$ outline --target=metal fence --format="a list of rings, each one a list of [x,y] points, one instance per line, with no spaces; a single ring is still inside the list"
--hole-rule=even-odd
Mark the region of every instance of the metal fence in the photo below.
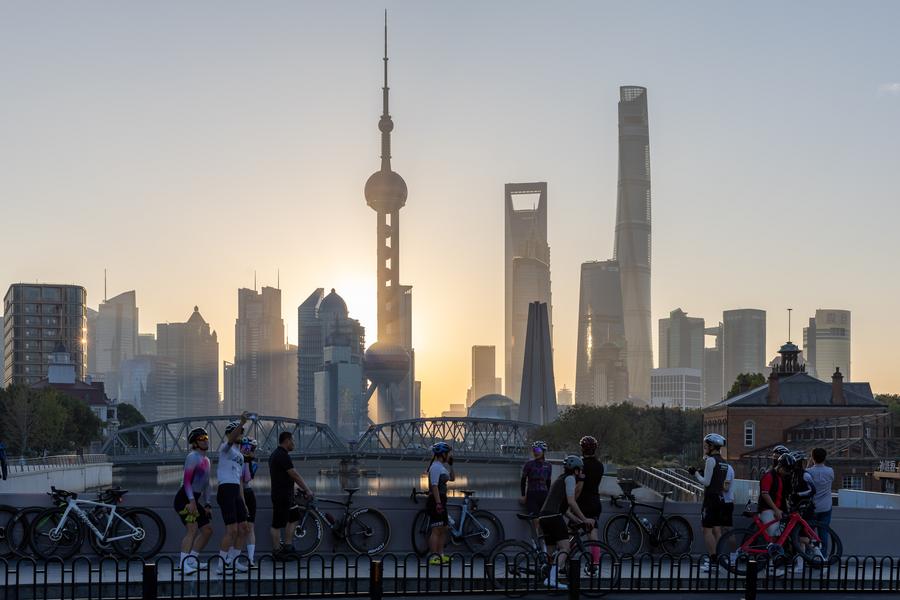
[[[453,555],[448,565],[429,566],[427,560],[413,555],[387,555],[377,557],[336,555],[276,560],[269,554],[258,558],[257,567],[244,574],[230,569],[217,575],[218,557],[196,575],[186,575],[174,558],[160,557],[154,561],[79,558],[73,561],[0,560],[0,597],[4,600],[51,600],[110,599],[173,600],[177,598],[239,598],[288,599],[316,597],[360,597],[380,599],[384,596],[430,597],[437,595],[487,595],[501,597],[541,596],[554,591],[545,584],[546,557],[527,555],[506,559],[517,564],[514,570],[501,558],[493,562],[481,556]],[[778,575],[770,568],[760,568],[756,577],[734,575],[722,568],[701,572],[701,557],[646,555],[607,561],[592,569],[574,559],[568,566],[568,591],[555,590],[571,599],[599,597],[613,592],[634,593],[734,593],[736,598],[777,597],[790,592],[881,593],[900,593],[900,559],[889,557],[845,557],[839,564]]]
[[[8,459],[8,468],[10,473],[22,473],[43,471],[49,469],[79,466],[86,464],[98,464],[111,462],[110,458],[105,454],[67,454],[63,455],[52,455],[44,457],[29,458],[21,457],[12,457]]]

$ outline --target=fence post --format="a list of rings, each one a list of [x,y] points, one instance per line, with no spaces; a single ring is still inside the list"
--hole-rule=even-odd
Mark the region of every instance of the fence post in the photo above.
[[[370,567],[369,596],[372,600],[382,600],[383,592],[383,562],[380,560],[373,560]]]
[[[157,600],[158,586],[158,574],[157,565],[154,563],[144,563],[143,567],[142,588],[142,600]]]
[[[570,558],[568,562],[568,596],[569,600],[580,600],[581,575],[581,561],[577,558]],[[590,560],[590,555],[588,557]]]
[[[745,581],[745,591],[744,600],[757,600],[758,568],[758,562],[754,559],[750,559],[747,564],[747,569]]]

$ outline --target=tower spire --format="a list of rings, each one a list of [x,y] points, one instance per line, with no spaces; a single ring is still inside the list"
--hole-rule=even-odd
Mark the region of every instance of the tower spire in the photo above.
[[[390,134],[393,128],[393,123],[389,111],[388,63],[388,41],[387,18],[387,11],[385,8],[384,19],[384,57],[383,55],[384,69],[383,98],[383,111],[379,123],[379,128],[382,133],[382,151],[381,155],[382,161],[381,169],[386,172],[391,170],[390,159]]]

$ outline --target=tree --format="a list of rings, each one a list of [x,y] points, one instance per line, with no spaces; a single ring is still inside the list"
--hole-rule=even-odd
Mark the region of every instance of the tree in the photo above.
[[[766,384],[766,377],[760,373],[740,373],[725,398],[728,399],[755,388]]]
[[[47,393],[47,390],[35,390],[24,386],[14,385],[4,390],[0,412],[0,421],[2,421],[4,434],[8,441],[9,448],[12,453],[27,454],[32,450],[53,449],[62,439],[62,429],[66,419],[65,410],[60,406],[53,393]]]
[[[100,438],[102,427],[102,423],[95,413],[81,400],[64,394],[56,393],[56,399],[64,410],[66,417],[61,439],[69,445],[73,445],[77,448],[83,447]],[[68,449],[63,447],[57,447],[58,450]]]
[[[122,429],[147,423],[146,419],[138,409],[132,405],[127,403],[119,403],[117,406],[117,417],[119,421],[121,430]],[[123,434],[125,442],[133,446],[137,446],[138,434],[135,432]]]

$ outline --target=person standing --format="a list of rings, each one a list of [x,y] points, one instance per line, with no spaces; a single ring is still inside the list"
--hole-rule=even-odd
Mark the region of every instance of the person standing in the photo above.
[[[598,442],[595,437],[586,434],[580,441],[583,464],[582,476],[583,480],[581,488],[577,501],[583,515],[597,523],[601,513],[601,506],[599,490],[604,474],[604,466],[597,456]],[[591,547],[593,565],[600,564],[600,547]],[[594,540],[599,539],[599,530],[595,526],[589,533],[589,539]]]
[[[452,448],[445,442],[437,442],[432,447],[433,457],[428,469],[429,493],[426,503],[426,513],[429,518],[429,551],[431,555],[427,564],[437,566],[448,563],[451,557],[444,555],[444,551],[449,523],[447,513],[447,483],[455,480],[455,473],[453,467]]]
[[[764,473],[760,481],[758,508],[760,518],[766,526],[767,534],[772,537],[777,537],[780,532],[780,524],[787,506],[788,488],[790,471],[779,464],[782,456],[789,456],[789,450],[783,446],[777,446],[773,451],[773,466]]]
[[[295,503],[295,484],[309,498],[313,497],[312,491],[294,467],[290,454],[295,448],[292,432],[282,431],[278,439],[279,445],[271,454],[268,461],[271,481],[272,519],[270,530],[273,552],[276,558],[285,559],[294,553],[293,540],[294,531],[299,520],[299,512]],[[282,530],[286,528],[284,540],[282,542]]]
[[[831,522],[832,514],[832,491],[835,477],[833,469],[825,464],[827,454],[824,448],[815,448],[811,454],[810,465],[806,471],[811,477],[816,491],[813,499],[814,507],[814,513],[813,517],[816,529],[822,544],[821,548],[823,556],[828,557],[828,528]]]
[[[256,545],[255,534],[255,520],[257,509],[255,493],[251,483],[258,469],[255,453],[259,443],[255,439],[244,437],[241,442],[241,452],[244,457],[244,466],[241,480],[243,488],[244,499],[247,510],[247,520],[245,524],[243,538],[250,568],[255,567],[255,549]]]
[[[703,502],[701,514],[701,523],[708,554],[703,559],[701,566],[701,572],[709,572],[717,563],[716,550],[719,538],[721,537],[725,511],[723,493],[728,466],[721,455],[721,449],[726,443],[725,437],[717,433],[710,433],[704,437],[705,461],[702,475],[692,466],[689,470],[704,487]]]
[[[207,431],[202,426],[191,430],[188,435],[188,442],[192,450],[185,459],[182,484],[175,496],[173,506],[187,530],[182,540],[179,564],[183,570],[184,575],[191,575],[200,569],[199,552],[204,549],[213,533],[211,523],[211,506],[208,495],[210,475],[210,462],[207,454],[209,439]]]
[[[523,468],[520,483],[520,503],[526,507],[526,513],[537,516],[546,498],[552,479],[552,465],[546,461],[545,455],[548,449],[547,443],[543,441],[535,441],[532,445],[533,459],[526,462]]]
[[[219,575],[227,568],[233,568],[237,571],[245,572],[249,569],[246,564],[235,560],[240,554],[241,541],[247,518],[247,512],[241,480],[244,466],[244,459],[240,449],[240,444],[249,413],[243,412],[239,421],[230,422],[225,429],[225,437],[218,451],[217,477],[218,481],[217,500],[226,528],[219,547],[219,556],[221,560],[217,565],[216,571]]]

